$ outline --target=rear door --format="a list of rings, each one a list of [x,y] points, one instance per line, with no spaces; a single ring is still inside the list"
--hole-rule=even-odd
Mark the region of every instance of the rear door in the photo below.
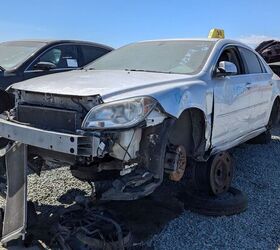
[[[253,124],[252,124],[255,129],[263,127],[267,125],[268,118],[270,114],[270,101],[272,97],[272,86],[273,84],[271,78],[272,74],[267,72],[259,57],[252,51],[246,48],[238,47],[245,66],[245,70],[246,76],[248,80],[247,85],[251,92],[251,101],[254,108],[253,111],[254,117]]]

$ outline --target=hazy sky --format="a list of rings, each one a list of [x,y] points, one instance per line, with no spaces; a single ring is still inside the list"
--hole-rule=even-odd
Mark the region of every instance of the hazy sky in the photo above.
[[[263,1],[259,0],[236,0],[232,1],[222,0],[213,1],[191,0],[112,0],[86,1],[56,0],[43,1],[37,0],[5,0],[1,2],[0,27],[0,41],[33,38],[49,38],[90,40],[107,44],[116,47],[135,41],[160,38],[207,37],[209,30],[214,27],[224,28],[228,38],[240,39],[252,45],[262,40],[273,38],[280,38],[280,0]]]

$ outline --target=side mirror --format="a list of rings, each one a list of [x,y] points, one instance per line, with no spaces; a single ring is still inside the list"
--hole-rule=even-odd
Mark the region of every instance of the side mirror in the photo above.
[[[42,62],[38,62],[35,66],[34,64],[34,69],[44,70],[48,70],[56,68],[56,65],[53,63],[49,62],[45,62],[41,61]]]
[[[219,64],[218,69],[217,67],[215,75],[218,77],[225,76],[235,75],[239,72],[237,72],[237,68],[235,64],[231,62],[225,61],[221,61]]]

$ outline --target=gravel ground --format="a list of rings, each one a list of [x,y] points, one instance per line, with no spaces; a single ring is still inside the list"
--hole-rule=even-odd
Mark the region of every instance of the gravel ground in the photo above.
[[[274,130],[272,143],[265,145],[252,145],[244,144],[232,150],[236,165],[236,171],[233,186],[238,188],[247,193],[249,205],[247,211],[239,215],[215,218],[202,216],[186,211],[178,218],[169,223],[164,230],[153,238],[152,243],[156,249],[164,250],[179,249],[280,249],[280,130]]]
[[[245,249],[280,249],[280,149],[280,129],[274,131],[273,140],[269,145],[250,145],[244,144],[232,150],[236,165],[236,169],[235,178],[233,186],[238,188],[247,193],[249,202],[248,210],[242,214],[229,217],[220,217],[216,218],[199,215],[187,211],[177,213],[175,220],[171,215],[170,220],[164,222],[165,226],[163,230],[155,235],[151,235],[152,239],[148,241],[148,244],[156,249]],[[89,185],[81,182],[72,177],[67,167],[48,171],[43,171],[40,178],[32,173],[28,178],[29,200],[38,201],[37,206],[41,213],[55,213],[60,209],[71,204],[75,196],[81,194],[90,194],[90,189]],[[0,199],[0,205],[4,205],[4,200]]]

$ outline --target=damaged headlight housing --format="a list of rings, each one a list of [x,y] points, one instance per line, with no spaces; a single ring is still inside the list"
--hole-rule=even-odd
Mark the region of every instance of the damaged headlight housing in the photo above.
[[[99,105],[91,109],[85,118],[82,125],[82,129],[88,130],[105,129],[117,129],[128,128],[136,125],[143,121],[156,105],[156,101],[152,98],[148,97],[137,97],[108,103]]]

